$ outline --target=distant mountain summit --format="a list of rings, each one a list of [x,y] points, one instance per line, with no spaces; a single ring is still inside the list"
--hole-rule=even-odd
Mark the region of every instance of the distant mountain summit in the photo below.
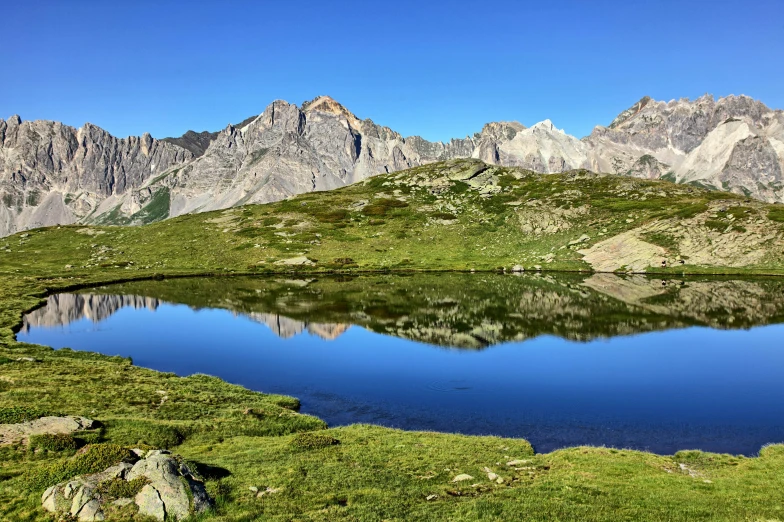
[[[554,173],[578,168],[651,179],[659,178],[739,193],[767,201],[784,201],[784,114],[746,96],[730,96],[716,100],[708,94],[692,102],[686,99],[663,102],[645,97],[616,117],[607,127],[598,126],[583,140],[567,134],[547,119],[528,128],[517,122],[489,122],[474,136],[434,143],[417,136],[405,137],[391,129],[359,118],[331,97],[321,96],[297,106],[281,100],[274,101],[260,114],[217,132],[188,132],[178,138],[155,139],[148,135],[118,139],[90,123],[78,129],[49,121],[22,122],[16,115],[0,123],[0,236],[35,227],[67,223],[140,224],[183,214],[284,199],[298,193],[337,188],[375,175],[442,160],[473,157],[493,164],[522,167],[539,173]]]

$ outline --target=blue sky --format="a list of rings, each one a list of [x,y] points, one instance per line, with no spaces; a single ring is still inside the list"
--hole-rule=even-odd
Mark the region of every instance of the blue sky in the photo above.
[[[0,51],[3,75],[0,85],[0,118],[18,114],[24,119],[53,119],[77,126],[89,121],[120,137],[150,132],[155,137],[179,135],[188,130],[217,130],[263,110],[275,98],[299,104],[320,94],[329,94],[358,115],[404,133],[441,141],[474,133],[488,121],[517,120],[529,125],[546,118],[573,135],[586,136],[595,124],[608,124],[618,113],[646,95],[665,100],[703,95],[748,94],[775,108],[784,108],[784,1],[561,1],[541,2],[509,1],[281,2],[195,2],[33,1],[1,3],[0,8],[4,36]]]

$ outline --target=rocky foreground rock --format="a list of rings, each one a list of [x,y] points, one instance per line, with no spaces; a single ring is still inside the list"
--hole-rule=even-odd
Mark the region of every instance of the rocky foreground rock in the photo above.
[[[72,517],[80,521],[98,521],[110,519],[119,514],[128,515],[139,514],[158,520],[184,520],[193,514],[203,512],[210,507],[211,501],[199,476],[177,457],[164,450],[154,450],[146,453],[134,463],[123,462],[96,474],[80,476],[48,488],[42,496],[42,506],[49,512]],[[133,497],[117,496],[116,491],[133,492]]]
[[[0,236],[35,227],[68,223],[140,224],[182,214],[226,208],[242,204],[277,201],[299,193],[337,188],[376,175],[442,160],[473,157],[495,165],[516,166],[542,173],[556,173],[578,168],[644,178],[663,179],[732,191],[767,201],[784,201],[784,114],[746,96],[730,96],[717,100],[707,95],[695,100],[654,101],[647,96],[619,115],[608,127],[598,126],[584,139],[568,135],[547,119],[528,128],[518,122],[493,122],[472,136],[443,143],[403,136],[368,119],[361,120],[333,99],[323,96],[298,106],[279,100],[269,105],[262,114],[217,132],[187,133],[180,138],[154,139],[148,135],[118,139],[90,123],[78,129],[49,121],[22,122],[18,115],[0,123]]]
[[[47,416],[30,421],[13,424],[0,424],[0,446],[8,444],[13,444],[21,442],[27,442],[31,436],[46,434],[70,434],[85,430],[93,429],[95,421],[83,417],[71,416]]]

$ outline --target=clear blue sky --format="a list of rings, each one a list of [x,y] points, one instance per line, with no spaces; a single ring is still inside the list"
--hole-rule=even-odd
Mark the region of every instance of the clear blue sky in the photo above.
[[[121,137],[149,132],[156,137],[179,135],[188,130],[217,130],[262,111],[269,102],[278,98],[299,104],[320,94],[331,95],[359,116],[389,126],[405,135],[418,134],[435,141],[472,134],[488,121],[517,120],[529,126],[547,117],[570,133],[583,137],[597,124],[604,124],[646,94],[662,100],[703,95],[748,94],[775,108],[784,108],[784,1],[617,1],[585,0],[540,2],[481,0],[444,2],[396,0],[392,2],[214,1],[42,1],[0,2],[3,38],[0,50],[3,78],[0,82],[0,118],[17,113],[24,119],[55,119],[77,127],[89,121]]]

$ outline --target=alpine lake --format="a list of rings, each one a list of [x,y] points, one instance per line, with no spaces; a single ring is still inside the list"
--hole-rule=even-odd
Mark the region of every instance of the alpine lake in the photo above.
[[[131,357],[136,365],[181,375],[204,373],[259,391],[299,397],[303,412],[316,415],[332,426],[363,423],[408,429],[526,438],[539,453],[578,444],[637,449],[668,455],[684,448],[755,456],[766,443],[784,442],[784,281],[773,278],[687,278],[665,280],[638,275],[443,273],[300,277],[293,276],[194,278],[151,280],[92,288],[74,293],[51,295],[44,306],[26,315],[18,341]]]

